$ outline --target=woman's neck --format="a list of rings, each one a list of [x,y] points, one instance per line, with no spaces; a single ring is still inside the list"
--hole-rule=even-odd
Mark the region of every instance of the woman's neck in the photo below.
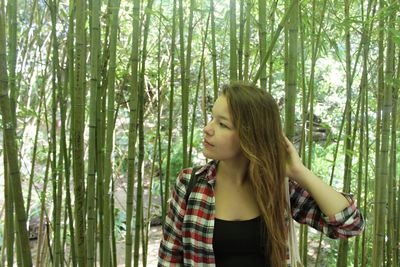
[[[239,158],[241,159],[233,160],[229,160],[227,161],[223,160],[219,161],[218,166],[217,173],[217,177],[220,177],[220,179],[223,179],[233,183],[237,185],[243,185],[246,181],[248,167],[249,161],[245,158]]]

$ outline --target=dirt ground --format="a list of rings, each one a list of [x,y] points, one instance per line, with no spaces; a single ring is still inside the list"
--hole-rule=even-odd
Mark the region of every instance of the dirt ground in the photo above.
[[[149,232],[148,254],[147,257],[147,267],[153,267],[157,266],[158,252],[160,242],[162,233],[162,229],[161,226],[151,226]],[[126,187],[124,182],[117,187],[115,191],[115,206],[125,211],[126,195]],[[117,244],[118,266],[125,266],[125,244],[123,240]],[[148,202],[148,187],[145,182],[144,188],[143,197],[145,209],[147,210]],[[160,206],[160,199],[156,196],[152,196],[152,204],[156,206]],[[143,266],[142,255],[141,253],[139,260],[139,266]]]
[[[157,266],[158,252],[160,242],[162,233],[162,229],[161,226],[151,226],[149,232],[148,252],[147,259],[147,267]],[[126,206],[126,186],[125,182],[121,182],[118,186],[115,191],[114,195],[115,199],[115,206],[124,211]],[[123,240],[117,244],[117,245],[118,257],[117,261],[119,266],[124,266],[125,258],[125,245]],[[148,186],[148,182],[144,182],[143,198],[145,210],[147,210],[148,204],[149,193]],[[152,195],[152,206],[160,206],[161,202],[160,197]],[[142,253],[140,256],[140,262],[139,266],[142,266]]]

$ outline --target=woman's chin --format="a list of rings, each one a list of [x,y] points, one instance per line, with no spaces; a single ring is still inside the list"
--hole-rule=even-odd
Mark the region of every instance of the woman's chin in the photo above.
[[[206,148],[203,148],[202,153],[205,158],[210,159],[214,159],[212,156],[212,155],[209,151],[208,152]]]

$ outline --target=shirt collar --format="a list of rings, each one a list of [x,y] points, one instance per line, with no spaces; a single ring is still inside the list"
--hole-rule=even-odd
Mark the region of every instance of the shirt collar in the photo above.
[[[203,166],[194,174],[199,175],[201,176],[199,177],[204,177],[204,179],[206,179],[209,184],[214,185],[215,183],[216,178],[216,174],[218,162],[217,160],[212,160],[207,163],[207,164]]]

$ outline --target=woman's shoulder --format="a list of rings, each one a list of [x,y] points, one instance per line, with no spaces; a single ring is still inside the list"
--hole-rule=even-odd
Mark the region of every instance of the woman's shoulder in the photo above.
[[[218,162],[214,160],[212,160],[205,164],[194,164],[193,166],[186,168],[182,169],[180,175],[185,177],[189,176],[189,179],[192,174],[194,171],[194,175],[198,176],[209,173],[208,172],[208,171],[216,169],[217,164]]]

